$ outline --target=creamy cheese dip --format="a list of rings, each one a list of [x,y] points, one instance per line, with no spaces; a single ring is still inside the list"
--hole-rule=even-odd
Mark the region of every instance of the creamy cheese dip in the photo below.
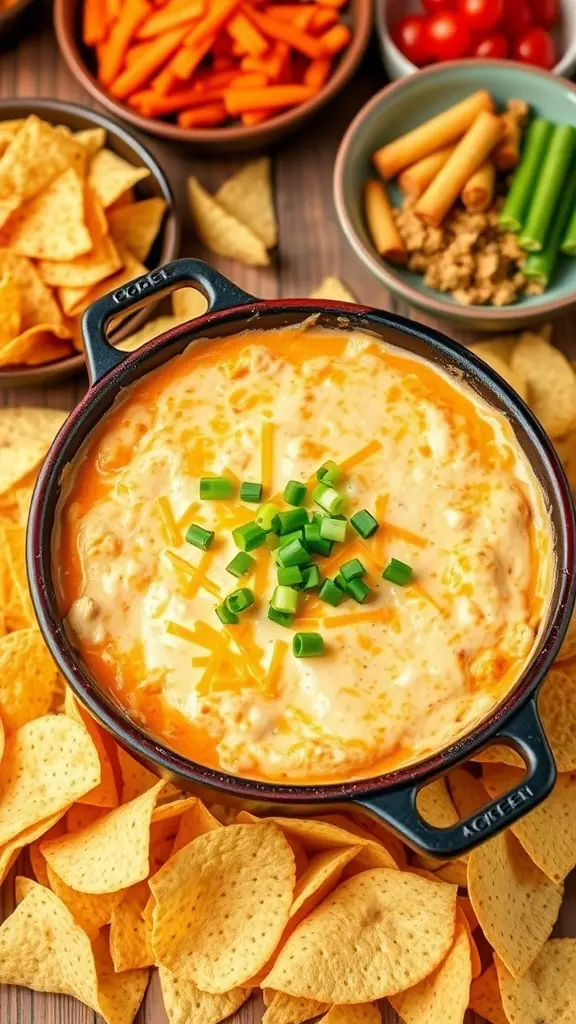
[[[60,609],[74,644],[100,684],[111,689],[137,722],[191,759],[243,776],[305,784],[373,775],[423,758],[470,730],[512,688],[530,655],[545,613],[553,566],[552,536],[541,490],[508,422],[472,392],[427,363],[362,334],[322,331],[313,327],[272,332],[254,331],[222,340],[200,342],[126,390],[90,436],[65,475],[53,543],[53,562]],[[200,501],[199,478],[211,474],[264,483],[264,498],[285,507],[280,496],[288,479],[315,482],[315,471],[328,458],[343,466],[347,516],[367,508],[381,526],[367,542],[351,530],[328,558],[313,556],[323,575],[334,576],[342,563],[356,556],[365,564],[373,598],[361,605],[348,599],[335,609],[311,592],[303,596],[291,630],[267,619],[268,602],[276,584],[276,567],[266,545],[255,551],[256,573],[237,581],[225,568],[237,551],[230,530],[255,518],[257,507],[238,500]],[[257,599],[236,626],[222,626],[214,608],[237,586],[251,586]],[[327,646],[323,657],[295,659],[290,645],[295,631],[320,631]],[[392,556],[413,567],[413,582],[401,588],[380,577]],[[217,533],[210,550],[204,553],[185,542],[185,531],[193,521]]]

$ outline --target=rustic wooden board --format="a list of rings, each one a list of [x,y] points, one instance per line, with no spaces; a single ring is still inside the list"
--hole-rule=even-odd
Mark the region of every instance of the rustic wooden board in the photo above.
[[[262,298],[305,295],[328,273],[340,276],[360,302],[409,314],[410,310],[393,300],[351,253],[339,230],[332,201],[332,172],[336,150],[344,129],[361,106],[386,81],[376,49],[372,47],[357,78],[316,121],[273,149],[276,200],[280,231],[280,249],[271,268],[254,269],[211,256],[209,260],[244,289]],[[87,106],[96,106],[69,75],[59,56],[51,25],[51,4],[47,1],[35,5],[24,28],[31,28],[31,34],[9,50],[0,53],[0,96],[5,98],[42,96],[74,101]],[[155,154],[171,180],[184,223],[181,255],[208,256],[194,237],[186,212],[185,183],[188,174],[195,173],[208,188],[214,189],[242,163],[242,159],[197,157],[192,147],[172,146],[147,138],[146,143]],[[72,999],[0,986],[0,1024],[94,1024],[102,1018]],[[0,392],[0,406],[30,404],[71,409],[87,389],[85,375],[48,389],[33,388]],[[152,980],[136,1024],[167,1024],[156,977]],[[576,884],[571,880],[555,934],[576,936]],[[555,340],[574,356],[576,347],[572,339],[576,322],[576,316],[557,321]],[[260,1024],[263,1003],[256,996],[233,1017],[232,1024]],[[0,921],[13,909],[13,876],[26,870],[26,860],[16,867],[0,893]],[[383,1024],[395,1024],[399,1018],[388,1008],[383,1008]],[[470,1014],[468,1024],[480,1024],[480,1017]]]

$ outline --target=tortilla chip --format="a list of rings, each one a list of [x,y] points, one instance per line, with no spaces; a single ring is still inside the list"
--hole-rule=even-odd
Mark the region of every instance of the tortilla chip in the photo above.
[[[52,328],[63,324],[62,312],[52,293],[42,280],[33,262],[27,258],[4,248],[0,248],[0,273],[9,272],[16,281],[19,289],[20,299],[21,322],[20,329],[25,331],[32,327],[39,325],[48,325]]]
[[[304,849],[315,851],[347,846],[360,846],[355,865],[363,869],[383,867],[396,868],[396,864],[389,852],[376,840],[361,838],[342,828],[329,822],[314,819],[276,818],[265,819],[273,822],[281,829],[288,839],[295,839],[303,844]],[[244,812],[238,812],[237,822],[258,820]]]
[[[576,1020],[576,939],[562,938],[547,941],[525,975],[515,979],[496,956],[495,961],[504,1011],[509,1024],[569,1024]]]
[[[267,155],[248,162],[222,185],[214,197],[216,202],[228,213],[239,221],[261,240],[266,249],[273,249],[278,243],[278,228],[274,208],[271,178],[271,161]]]
[[[61,176],[69,169],[74,169],[74,173],[82,175],[85,168],[85,155],[81,146],[56,128],[34,115],[30,115],[13,138],[0,159],[0,226],[4,225],[12,212],[18,209],[21,203],[34,197],[43,191],[48,191],[52,182]]]
[[[0,847],[0,885],[4,881],[13,864],[23,850],[28,847],[29,852],[33,849],[32,844],[53,830],[59,824],[63,811],[34,824]]]
[[[95,720],[81,707],[70,689],[66,687],[65,696],[65,713],[84,727],[91,738],[98,752],[101,766],[101,779],[99,784],[92,790],[81,798],[81,802],[98,807],[109,808],[114,808],[118,806],[118,797],[113,769],[106,748],[102,731]]]
[[[557,662],[561,663],[576,656],[576,609],[572,614],[569,625],[557,658]]]
[[[450,796],[445,778],[439,778],[419,789],[416,802],[418,811],[427,823],[439,828],[448,828],[458,823],[459,816]]]
[[[90,288],[58,288],[58,297],[64,313],[68,316],[76,316],[80,314],[96,299],[103,295],[113,291],[125,284],[139,277],[148,273],[147,268],[141,264],[127,251],[117,245],[118,252],[123,264],[123,268]]]
[[[98,1000],[100,1012],[108,1024],[132,1024],[145,994],[150,974],[147,970],[131,970],[115,974],[106,935],[102,932],[92,944],[92,949],[96,967],[98,982]]]
[[[38,628],[32,627],[11,633],[0,639],[0,715],[7,730],[15,730],[29,721],[47,714],[51,709],[54,695],[57,690],[58,671]]]
[[[455,925],[456,889],[426,881],[408,872],[385,869],[373,869],[354,876],[343,883],[302,921],[285,943],[263,985],[294,995],[329,1002],[370,1002],[418,984],[438,966],[452,945]]]
[[[117,753],[122,784],[121,795],[121,803],[125,804],[156,786],[159,780],[157,775],[155,775],[129,755],[122,747],[117,747]],[[171,800],[180,795],[180,790],[170,783],[166,783],[161,794],[162,800]]]
[[[96,751],[88,735],[74,722],[62,716],[46,716],[27,723],[8,737],[0,767],[0,844],[4,844],[32,825],[66,808],[96,784],[100,774],[100,767]]]
[[[456,926],[453,943],[445,959],[431,974],[412,988],[389,997],[392,1006],[406,1024],[463,1024],[469,1000],[471,977],[471,966],[470,949],[467,930],[459,921]]]
[[[84,183],[75,170],[68,169],[43,191],[22,205],[10,223],[6,245],[21,255],[36,259],[47,259],[65,261],[74,259],[90,251],[93,244],[90,233],[85,223]]]
[[[463,888],[467,888],[468,883],[467,878],[467,864],[458,860],[445,865],[434,872],[437,877],[443,881],[456,885]]]
[[[543,726],[559,772],[567,772],[576,770],[576,666],[565,664],[562,670],[554,668],[548,673],[540,690],[538,701],[538,708]]]
[[[152,944],[157,962],[173,971],[183,980],[191,980],[205,992],[224,993],[248,981],[265,965],[277,946],[288,919],[295,880],[293,855],[282,833],[274,825],[264,823],[256,825],[234,825],[205,833],[176,853],[150,880],[150,888],[154,898]],[[251,916],[257,909],[257,927]]]
[[[11,630],[22,629],[37,624],[30,597],[26,572],[25,553],[25,528],[18,525],[5,526],[0,529],[0,547],[4,557],[6,566],[5,587],[5,619],[7,628]]]
[[[525,972],[538,954],[553,928],[562,902],[563,887],[550,881],[532,861],[512,832],[507,830],[471,852],[468,868],[468,881],[469,895],[481,928],[489,942],[514,976],[519,976]]]
[[[99,127],[89,129],[85,129],[75,132],[73,135],[74,140],[79,143],[87,149],[89,155],[92,156],[104,146],[106,141],[106,129]]]
[[[67,815],[58,814],[51,819],[53,823],[49,828],[42,831],[34,841],[31,841],[27,851],[32,869],[37,882],[50,888],[47,866],[45,859],[40,849],[41,841],[48,841],[49,839],[56,838],[66,833],[67,829]],[[19,841],[20,840],[24,834],[20,834]]]
[[[485,1018],[490,1024],[508,1024],[508,1020],[504,1012],[495,964],[491,964],[479,978],[472,981],[470,992],[469,1008],[481,1017]]]
[[[16,281],[9,272],[4,272],[0,278],[0,346],[10,341],[19,333],[21,321],[20,296]]]
[[[309,297],[315,299],[325,299],[331,301],[356,303],[356,299],[348,289],[337,277],[331,276],[326,276],[320,283],[315,290],[311,292]]]
[[[338,1005],[332,1006],[318,1024],[381,1024],[382,1017],[378,1008],[371,1003],[361,1003],[354,1005]]]
[[[38,270],[45,283],[52,286],[79,288],[91,287],[122,268],[122,261],[114,242],[107,232],[107,225],[99,199],[89,187],[85,185],[85,223],[92,240],[92,246],[89,252],[68,262],[47,259],[41,260],[38,264]]]
[[[172,852],[176,853],[199,836],[222,827],[220,822],[215,818],[199,799],[196,799],[195,804],[183,814],[180,820]]]
[[[558,883],[562,882],[576,865],[576,773],[561,773],[550,796],[534,810],[510,826],[513,832],[533,861],[551,880]],[[483,772],[484,784],[492,797],[497,797],[508,790],[517,788],[521,783],[525,773],[521,770],[500,765],[485,765]]]
[[[280,992],[276,992],[272,989],[265,989],[263,992],[264,1002],[267,1008],[262,1019],[262,1024],[300,1024],[324,1013],[329,1009],[329,1005],[312,999],[299,998]]]
[[[46,863],[46,872],[50,888],[62,901],[69,910],[76,922],[91,939],[95,939],[100,929],[110,922],[113,908],[121,898],[121,893],[97,895],[89,895],[80,893],[66,885],[53,870],[50,865]]]
[[[116,892],[149,877],[150,827],[155,801],[164,784],[160,781],[156,786],[129,803],[121,806],[105,815],[83,830],[46,843],[41,848],[48,864],[66,884],[82,893],[96,894]]]
[[[318,852],[311,859],[307,868],[298,881],[294,891],[293,901],[289,915],[289,927],[292,931],[299,922],[305,918],[337,885],[345,867],[356,855],[359,849],[351,846],[343,849],[335,849]]]
[[[354,820],[350,815],[342,814],[319,815],[315,820],[335,825],[361,840],[370,843],[375,842],[384,848],[391,857],[386,857],[386,863],[370,863],[366,865],[366,856],[362,859],[358,866],[354,861],[349,868],[345,869],[344,878],[349,872],[356,873],[356,869],[363,870],[363,865],[372,867],[383,866],[392,866],[391,860],[397,866],[406,865],[406,855],[403,845],[382,825],[378,831],[378,822],[374,821],[376,832],[368,830],[369,816],[365,814],[359,815],[360,821]]]
[[[469,346],[470,351],[477,355],[507,382],[520,396],[524,401],[528,401],[528,386],[525,376],[512,368],[509,364],[489,342],[479,342]]]
[[[471,975],[472,979],[478,978],[482,972],[482,963],[479,951],[472,933],[472,930],[466,914],[463,910],[458,897],[457,900],[457,909],[456,914],[457,922],[461,924],[466,929],[469,944],[471,971]]]
[[[157,337],[161,334],[179,325],[181,320],[173,316],[167,315],[163,315],[147,322],[142,328],[125,338],[115,346],[122,351],[133,351],[139,348],[147,342]]]
[[[163,1000],[169,1024],[205,1024],[217,1024],[236,1011],[250,996],[250,989],[236,988],[222,994],[212,994],[202,991],[192,982],[183,980],[160,965],[159,976]]]
[[[200,184],[196,178],[190,177],[188,181],[188,193],[190,209],[197,234],[203,244],[211,251],[249,266],[268,266],[269,260],[265,246],[255,234],[235,217],[224,210],[217,202]]]
[[[3,154],[14,137],[24,124],[24,118],[8,120],[0,121],[0,155]]]
[[[148,883],[144,881],[131,887],[123,894],[117,894],[121,897],[112,910],[110,926],[110,950],[115,971],[120,972],[125,970],[149,967],[154,964],[154,955],[150,942],[150,930],[144,918],[144,911],[150,896]]]
[[[528,403],[550,437],[560,437],[571,429],[576,423],[576,375],[565,355],[538,335],[526,330],[522,335],[512,354],[511,363],[512,370],[527,381],[528,389]]]
[[[502,361],[510,365],[512,354],[520,338],[519,333],[499,336],[492,336],[466,346],[482,357],[482,351],[488,351],[495,355]],[[539,329],[535,333],[541,333]]]
[[[65,326],[35,325],[16,337],[8,343],[0,346],[0,366],[21,365],[39,365],[56,361],[66,357],[72,353],[72,345],[65,340],[60,339],[72,339],[69,331]]]
[[[106,812],[102,809],[89,805],[83,804],[76,802],[68,811],[66,815],[66,833],[74,833],[83,830],[96,821],[102,818]]]
[[[399,868],[405,868],[407,865],[407,855],[406,848],[400,839],[399,839],[391,832],[380,818],[368,813],[361,813],[357,815],[351,815],[355,822],[360,825],[365,832],[374,838],[386,848]]]
[[[109,149],[101,149],[95,153],[90,162],[88,170],[88,183],[97,195],[104,209],[108,207],[125,192],[136,184],[150,175],[150,169],[143,167],[137,167],[129,163]]]
[[[173,292],[171,297],[174,317],[180,322],[185,322],[196,318],[205,314],[208,307],[207,301],[203,294],[195,288],[189,287],[180,288]]]
[[[136,259],[144,263],[160,230],[162,221],[167,205],[164,199],[160,197],[152,197],[141,201],[124,205],[113,211],[108,211],[108,221],[110,232],[113,238],[132,253]]]
[[[457,767],[448,774],[448,783],[453,802],[457,810],[459,819],[467,818],[490,801],[481,780],[477,778],[466,768]]]

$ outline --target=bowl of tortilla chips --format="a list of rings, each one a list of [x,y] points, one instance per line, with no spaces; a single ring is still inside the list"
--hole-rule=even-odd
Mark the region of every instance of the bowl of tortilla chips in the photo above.
[[[80,327],[80,317],[93,300],[171,259],[177,252],[179,232],[170,185],[157,163],[141,144],[107,118],[72,104],[49,100],[26,99],[0,102],[0,386],[21,386],[63,379],[84,366]],[[116,343],[140,326],[150,314],[150,307],[116,325],[111,335]]]

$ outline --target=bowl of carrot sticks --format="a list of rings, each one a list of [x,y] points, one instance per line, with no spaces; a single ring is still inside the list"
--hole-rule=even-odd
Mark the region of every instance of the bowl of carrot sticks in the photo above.
[[[215,151],[233,151],[264,146],[299,126],[335,96],[355,71],[367,46],[372,26],[371,0],[305,0],[297,3],[274,0],[56,0],[54,11],[56,33],[63,56],[79,82],[109,110],[147,132]]]
[[[556,315],[576,303],[576,86],[547,72],[506,61],[461,61],[434,66],[384,88],[359,112],[343,139],[335,164],[334,191],[336,208],[343,231],[356,254],[381,282],[412,306],[471,329],[486,331],[510,330]]]

